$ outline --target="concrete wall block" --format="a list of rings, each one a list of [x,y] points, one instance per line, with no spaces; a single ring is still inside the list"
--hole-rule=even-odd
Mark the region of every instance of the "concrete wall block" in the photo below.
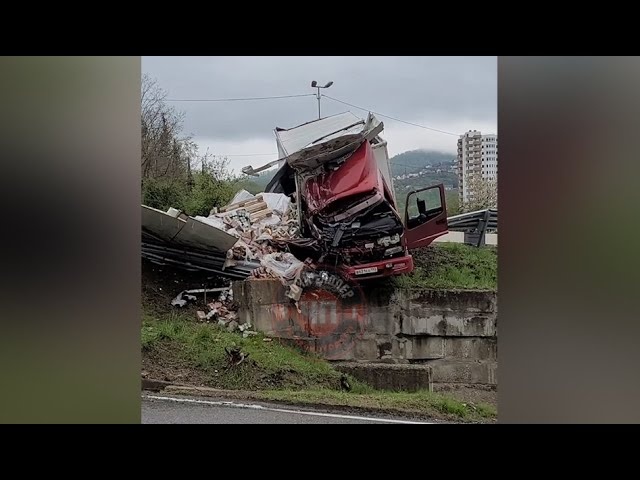
[[[248,300],[248,291],[250,282],[246,281],[233,281],[232,286],[233,296],[235,300],[239,307],[245,307],[249,304],[245,301]]]
[[[376,360],[380,357],[379,353],[378,344],[375,338],[355,338],[354,350],[354,354],[353,358],[357,360],[363,360],[372,361]]]
[[[402,325],[402,333],[406,335],[425,335],[448,336],[467,336],[492,337],[496,336],[496,319],[495,315],[479,315],[464,317],[441,312],[436,314],[421,316],[408,315],[403,318]]]
[[[478,360],[483,361],[497,361],[497,339],[488,337],[473,338],[457,337],[453,337],[444,339],[445,349],[445,358],[458,359]]]
[[[274,279],[261,279],[254,282],[253,289],[253,297],[255,303],[263,305],[287,303],[292,304],[291,300],[286,296],[287,290],[280,280]]]
[[[248,308],[241,308],[243,309],[238,309],[238,320],[237,320],[239,324],[249,323],[253,323],[253,320],[252,309]]]
[[[254,305],[251,309],[251,322],[255,329],[269,335],[277,335],[283,337],[287,335],[292,336],[310,336],[307,320],[299,314],[294,305],[287,303],[286,304],[264,305]]]
[[[285,289],[278,280],[250,280],[243,282],[233,282],[234,298],[238,306],[238,323],[252,322],[256,329],[307,351],[312,351],[330,360],[349,361],[423,361],[433,368],[433,380],[439,382],[497,384],[497,315],[495,292],[447,292],[432,290],[386,290],[382,293],[367,290],[368,299],[366,303],[351,304],[338,302],[330,296],[318,295],[306,290],[299,303],[300,311],[285,295]],[[388,380],[397,388],[412,382],[405,380]],[[377,384],[385,384],[381,374]]]
[[[393,356],[393,350],[392,335],[377,334],[375,338],[378,351],[378,358]]]
[[[337,364],[336,369],[345,373],[378,389],[401,391],[414,391],[422,389],[432,389],[432,373],[429,366],[421,365],[397,365],[375,364],[352,364]]]
[[[356,338],[356,335],[350,334],[334,334],[316,338],[316,353],[327,360],[340,361],[356,360],[356,353],[367,356],[366,348],[367,350],[366,342],[361,348],[360,343]],[[375,351],[375,340],[373,340],[373,348]]]
[[[392,356],[396,358],[402,358],[402,359],[406,358],[406,344],[410,341],[404,337],[392,337]]]
[[[428,364],[433,370],[433,382],[444,383],[482,384],[489,385],[497,385],[497,362],[488,361],[486,362],[442,359],[429,361]]]
[[[234,300],[239,306],[246,305],[264,305],[284,303],[290,303],[290,301],[286,296],[286,289],[278,279],[253,279],[245,281],[234,281],[232,287],[234,296]]]
[[[413,306],[419,307],[424,306],[445,311],[477,313],[479,312],[486,313],[497,311],[497,293],[490,291],[468,291],[446,290],[422,289],[404,289],[404,299],[403,306],[411,308]]]
[[[394,315],[393,309],[389,306],[383,307],[368,307],[366,313],[367,318],[366,325],[367,330],[379,334],[394,334],[397,320]]]
[[[405,346],[404,358],[411,360],[438,359],[445,357],[445,339],[441,337],[413,336],[415,337],[408,337]]]
[[[396,298],[395,298],[397,290],[391,286],[383,283],[379,284],[373,283],[360,288],[369,308],[386,308],[392,305],[396,302]]]

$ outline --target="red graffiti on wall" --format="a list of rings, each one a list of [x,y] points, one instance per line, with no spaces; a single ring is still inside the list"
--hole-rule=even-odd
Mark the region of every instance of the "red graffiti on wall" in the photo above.
[[[346,360],[354,358],[356,340],[364,334],[366,325],[366,301],[363,291],[359,285],[348,284],[342,279],[332,279],[329,274],[323,276],[324,280],[305,288],[296,308],[294,303],[271,305],[272,329],[279,337],[291,339],[304,350],[315,352],[325,358],[335,360]]]

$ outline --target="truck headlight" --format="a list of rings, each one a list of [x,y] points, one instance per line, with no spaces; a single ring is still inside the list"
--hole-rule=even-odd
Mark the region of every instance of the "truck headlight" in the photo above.
[[[384,255],[385,256],[389,256],[398,253],[402,251],[402,247],[400,246],[395,246],[397,247],[392,247],[385,250]]]

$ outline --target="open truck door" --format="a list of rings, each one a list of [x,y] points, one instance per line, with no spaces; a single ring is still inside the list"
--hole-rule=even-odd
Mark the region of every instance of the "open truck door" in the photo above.
[[[441,184],[429,187],[414,191],[409,193],[406,200],[405,217],[405,234],[406,244],[408,249],[413,249],[426,246],[432,243],[434,239],[448,232],[448,228],[444,186]]]

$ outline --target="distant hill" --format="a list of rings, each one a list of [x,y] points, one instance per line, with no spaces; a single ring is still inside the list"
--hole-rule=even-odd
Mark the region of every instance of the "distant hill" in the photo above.
[[[453,168],[455,164],[455,155],[435,151],[413,150],[395,156],[391,158],[393,181],[400,213],[404,214],[406,199],[408,192],[441,183],[445,185],[447,208],[449,215],[458,213],[458,177]]]
[[[443,183],[447,189],[454,189],[458,187],[457,175],[451,169],[455,162],[455,155],[436,151],[420,150],[413,150],[396,155],[390,159],[392,174],[396,191],[403,192],[411,189],[438,183]],[[242,187],[255,194],[263,191],[266,186],[278,169],[273,168],[261,173],[256,177],[246,176],[242,182]]]
[[[450,165],[456,158],[454,154],[445,153],[436,151],[422,150],[412,150],[396,155],[390,159],[392,166],[392,176],[396,176],[405,174],[416,173],[422,170],[427,166],[436,166],[446,164]]]
[[[243,176],[241,181],[240,186],[248,191],[253,194],[263,192],[266,187],[277,171],[277,168],[273,168],[266,171],[258,173],[258,176]]]

